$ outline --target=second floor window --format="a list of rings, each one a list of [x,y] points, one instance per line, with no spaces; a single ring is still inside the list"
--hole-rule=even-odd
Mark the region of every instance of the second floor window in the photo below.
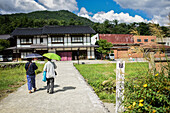
[[[52,37],[52,42],[55,43],[63,43],[63,37]]]
[[[144,39],[144,42],[148,42],[148,39]]]
[[[32,38],[22,38],[21,40],[21,44],[32,44]]]
[[[83,41],[83,37],[72,37],[72,42],[74,43],[75,42],[82,43]]]
[[[137,39],[137,42],[141,42],[141,39]]]
[[[154,39],[151,39],[152,42],[154,42]]]

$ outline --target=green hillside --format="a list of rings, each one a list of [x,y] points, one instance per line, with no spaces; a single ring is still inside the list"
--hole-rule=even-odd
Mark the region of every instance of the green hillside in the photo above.
[[[92,25],[93,23],[93,22],[86,18],[80,17],[73,13],[66,10],[61,10],[59,11],[39,11],[28,13],[21,13],[9,15],[7,16],[17,17],[15,18],[20,17],[24,17],[24,16],[31,19],[42,19],[46,20],[55,19],[61,21],[61,20],[66,21],[74,20],[75,21],[80,21],[86,25]]]
[[[4,15],[0,15],[0,34],[8,34],[12,32],[15,28],[20,27],[34,27],[32,28],[39,27],[43,27],[45,25],[84,25],[93,26],[94,22],[93,22],[86,18],[80,17],[73,13],[66,10],[61,10],[59,11],[39,11],[28,13],[22,13],[12,14]]]

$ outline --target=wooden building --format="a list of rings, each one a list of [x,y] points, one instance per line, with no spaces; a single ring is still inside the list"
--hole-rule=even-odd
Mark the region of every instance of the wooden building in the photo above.
[[[56,53],[61,56],[63,62],[64,61],[69,60],[73,60],[77,59],[77,53],[79,50],[79,59],[94,59],[95,57],[94,51],[97,46],[91,43],[91,36],[96,33],[91,27],[87,26],[45,26],[42,28],[17,28],[11,33],[12,37],[16,40],[16,46],[8,48],[8,50],[13,50],[13,59],[24,59],[28,54],[33,53],[38,53],[42,55],[43,54],[48,52],[55,53]]]

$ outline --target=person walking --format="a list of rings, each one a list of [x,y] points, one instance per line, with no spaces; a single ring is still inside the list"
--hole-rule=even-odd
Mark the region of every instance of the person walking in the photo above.
[[[54,62],[51,61],[51,59],[47,58],[48,62],[44,65],[44,67],[43,71],[46,71],[46,75],[47,85],[47,93],[52,94],[54,91],[54,79],[56,75],[55,69],[57,68],[57,67]]]
[[[34,93],[36,91],[35,78],[36,74],[35,76],[35,70],[38,69],[38,68],[35,63],[32,62],[32,58],[28,58],[27,60],[29,61],[25,64],[26,75],[27,77],[27,81],[29,93],[32,93],[31,89],[32,91],[32,86],[34,89]]]

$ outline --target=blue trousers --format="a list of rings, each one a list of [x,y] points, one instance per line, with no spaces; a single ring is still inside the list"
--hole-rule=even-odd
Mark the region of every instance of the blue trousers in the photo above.
[[[28,90],[32,90],[32,86],[34,88],[36,88],[35,85],[35,75],[31,76],[27,75],[27,78]]]

